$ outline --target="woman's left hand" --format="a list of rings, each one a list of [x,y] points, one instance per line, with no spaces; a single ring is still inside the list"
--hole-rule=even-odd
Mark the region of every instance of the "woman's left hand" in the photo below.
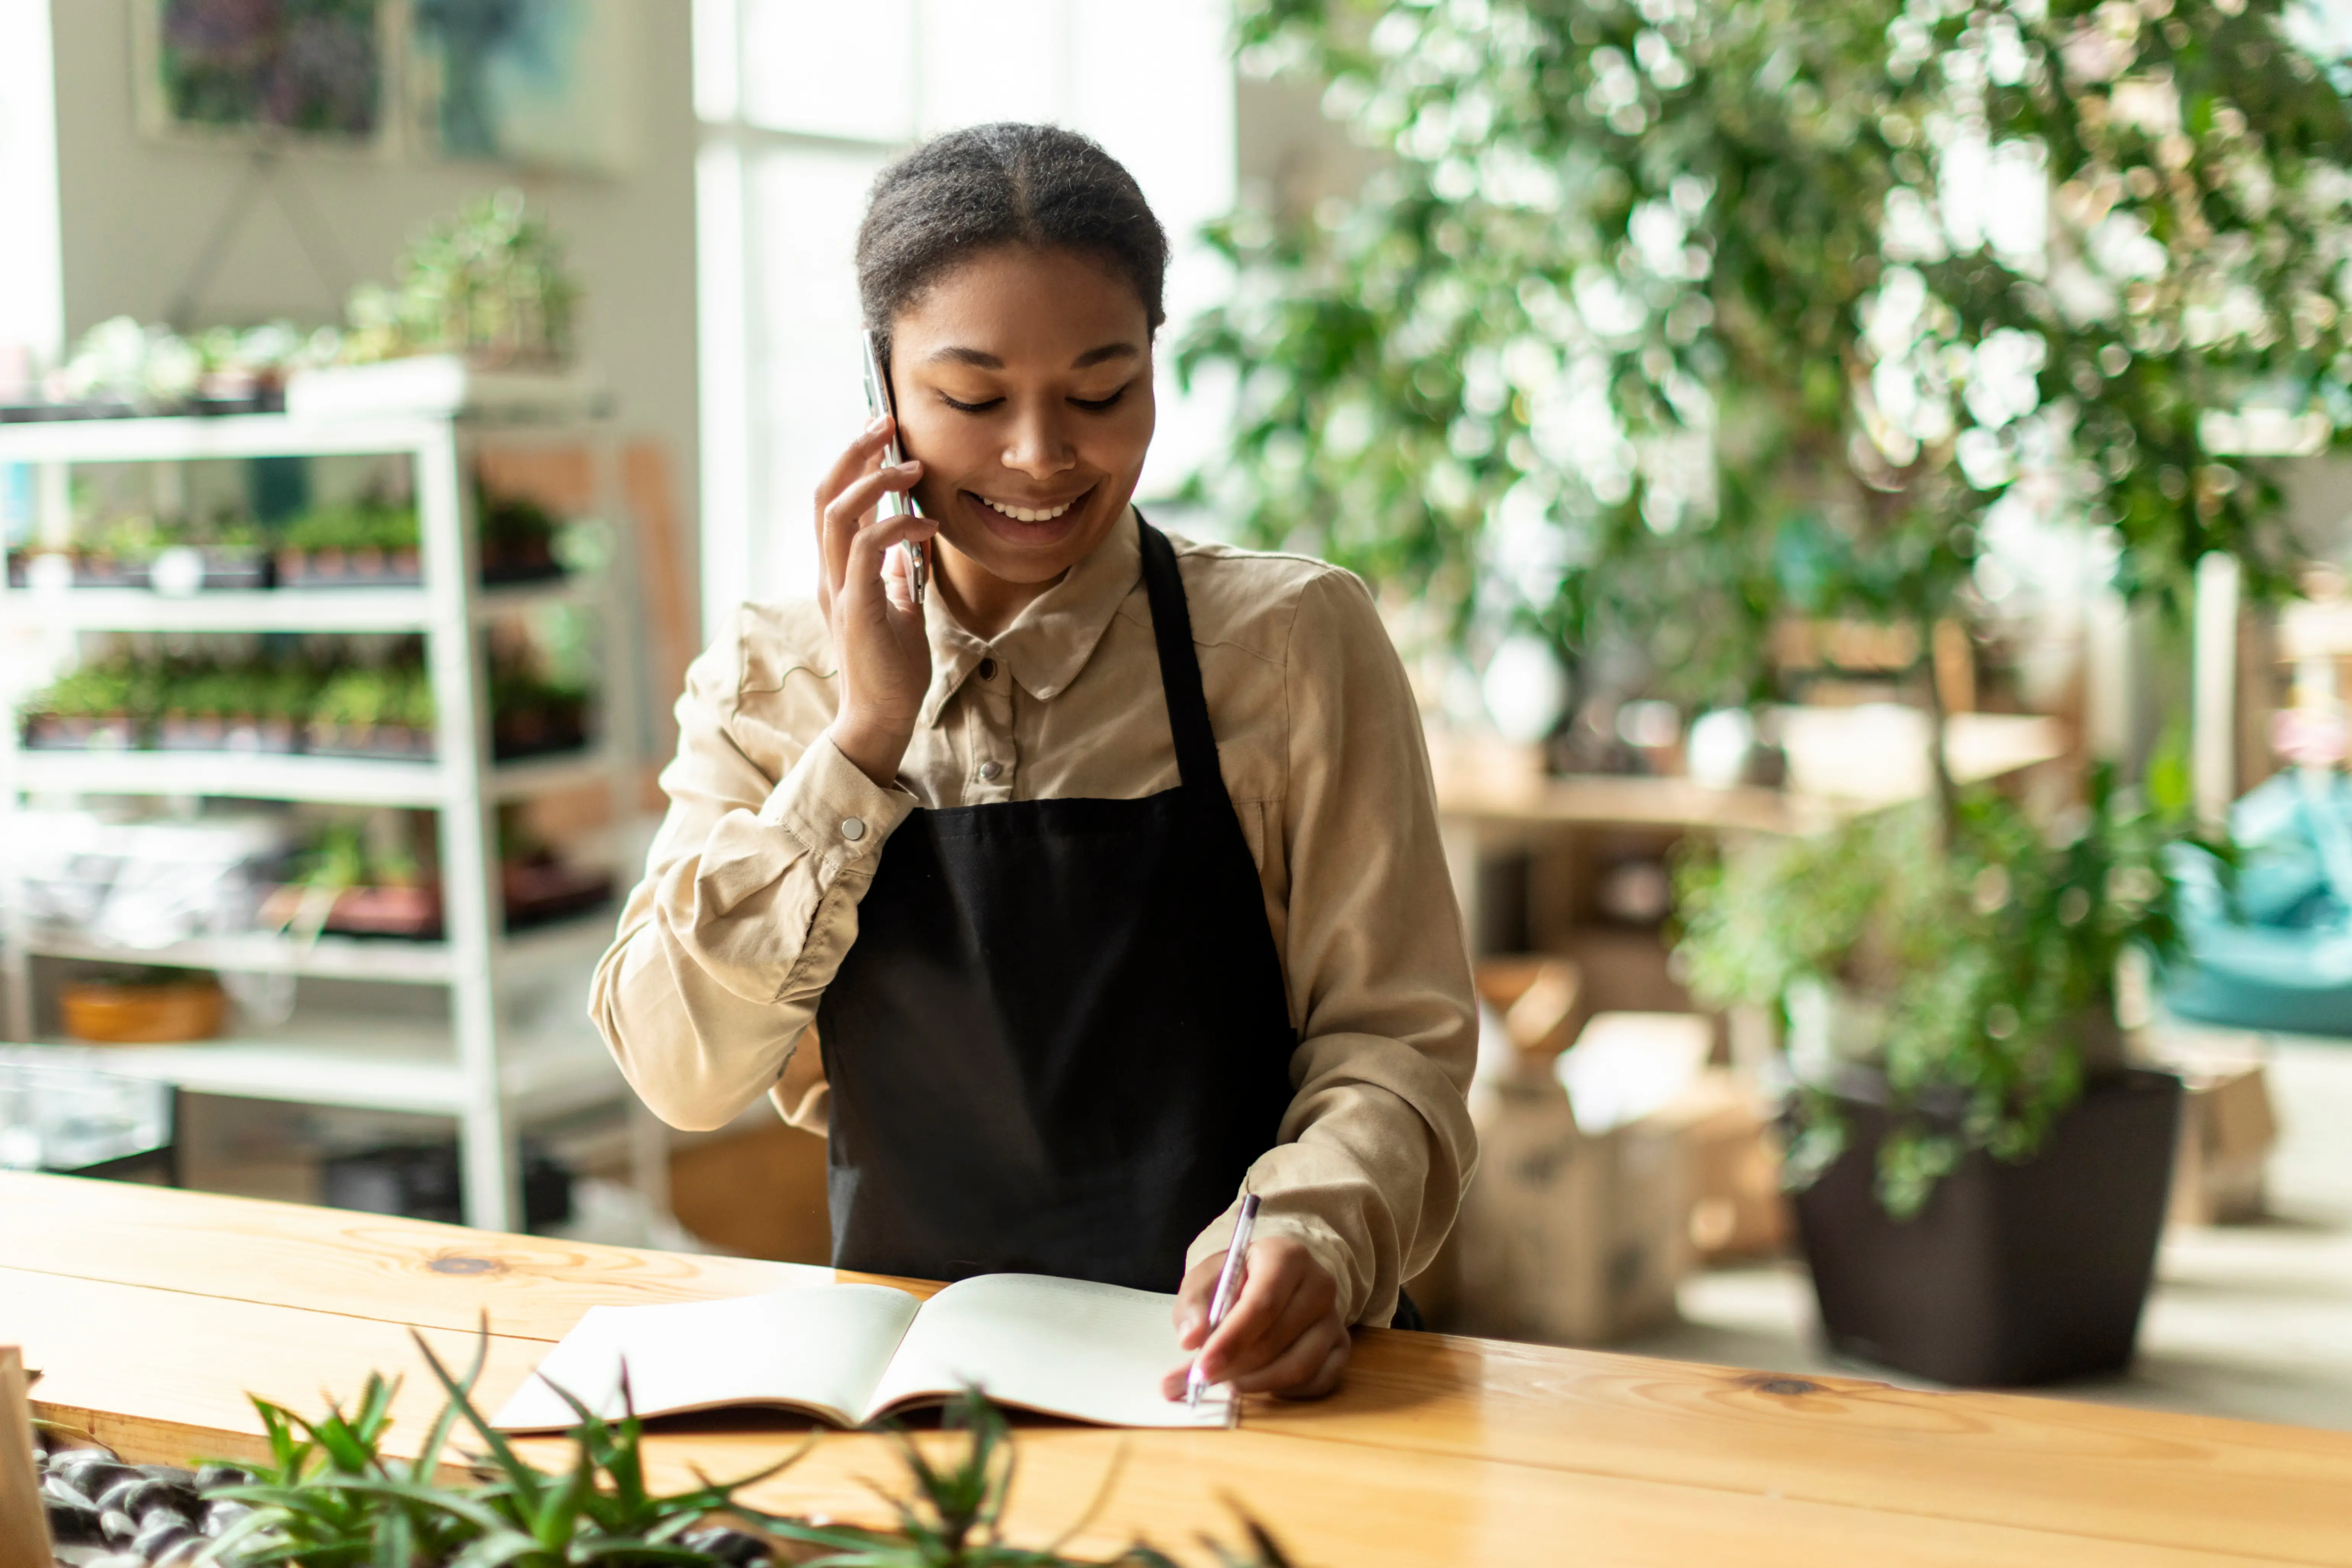
[[[1337,1389],[1352,1342],[1340,1312],[1337,1282],[1298,1240],[1269,1235],[1252,1240],[1242,1291],[1213,1334],[1207,1330],[1210,1305],[1226,1255],[1223,1251],[1204,1259],[1187,1272],[1180,1288],[1175,1312],[1181,1345],[1200,1351],[1196,1359],[1208,1383],[1230,1383],[1237,1392],[1269,1392],[1291,1398],[1318,1398]],[[1185,1397],[1187,1372],[1180,1369],[1164,1379],[1163,1391],[1171,1401]]]

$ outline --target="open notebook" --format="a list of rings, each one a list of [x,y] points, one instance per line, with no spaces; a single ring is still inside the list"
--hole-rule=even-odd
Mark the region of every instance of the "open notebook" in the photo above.
[[[1048,1276],[997,1273],[950,1284],[927,1301],[898,1288],[856,1283],[814,1285],[757,1296],[655,1306],[592,1308],[496,1415],[493,1426],[516,1432],[568,1428],[577,1417],[549,1384],[560,1386],[603,1416],[622,1415],[621,1367],[626,1364],[631,1404],[642,1416],[744,1406],[784,1406],[852,1427],[889,1412],[940,1402],[975,1384],[1000,1404],[1104,1425],[1141,1427],[1223,1427],[1234,1421],[1234,1403],[1223,1386],[1205,1394],[1197,1411],[1163,1397],[1160,1380],[1185,1362],[1172,1322],[1173,1296]]]

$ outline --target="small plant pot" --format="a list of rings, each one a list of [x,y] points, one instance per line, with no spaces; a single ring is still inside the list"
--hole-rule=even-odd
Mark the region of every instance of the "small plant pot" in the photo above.
[[[401,760],[430,760],[435,753],[432,731],[396,726],[356,727],[313,722],[310,725],[304,737],[304,750],[317,756]]]
[[[503,762],[581,750],[586,744],[584,715],[578,707],[522,709],[497,714],[493,720],[493,759]]]
[[[509,931],[522,930],[567,919],[609,903],[614,891],[610,873],[551,860],[532,862],[507,862],[501,868],[505,925]]]
[[[551,580],[565,575],[564,569],[555,558],[549,540],[531,540],[498,543],[485,541],[481,554],[481,580],[486,586],[507,585]]]
[[[99,716],[37,715],[27,717],[23,733],[27,749],[100,751],[130,751],[141,748],[140,727],[135,719],[124,716]]]
[[[210,1039],[219,1032],[225,1011],[225,998],[219,987],[208,979],[156,984],[72,983],[62,988],[61,1007],[66,1032],[77,1040],[101,1044],[166,1043]]]
[[[1919,1215],[1901,1222],[1887,1216],[1875,1195],[1875,1154],[1888,1121],[1883,1106],[1859,1098],[1841,1100],[1850,1134],[1847,1150],[1809,1187],[1794,1195],[1795,1217],[1819,1301],[1823,1334],[1833,1352],[1958,1386],[2027,1386],[2117,1370],[2130,1363],[2166,1212],[2183,1088],[2177,1076],[2137,1070],[2090,1084],[2032,1160],[2011,1166],[1973,1151],[1937,1186]]]
[[[349,888],[338,896],[324,928],[336,934],[436,940],[443,933],[442,900],[437,887],[421,886],[372,886]]]
[[[391,551],[373,549],[281,550],[276,557],[278,586],[292,588],[373,588],[415,586],[422,582],[421,559],[418,549],[408,548]]]

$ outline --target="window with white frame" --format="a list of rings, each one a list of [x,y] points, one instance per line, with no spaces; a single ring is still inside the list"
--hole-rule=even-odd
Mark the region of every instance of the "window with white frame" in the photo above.
[[[925,138],[959,126],[1004,119],[1055,122],[1092,135],[1136,175],[1176,247],[1167,291],[1171,332],[1226,285],[1223,265],[1196,240],[1202,224],[1232,206],[1236,182],[1229,0],[695,0],[696,98],[702,135],[698,177],[705,629],[713,634],[736,601],[813,593],[815,566],[810,500],[818,479],[862,423],[853,246],[866,189],[880,167]],[[1139,499],[1171,494],[1222,429],[1221,399],[1178,396],[1162,354],[1159,431]]]

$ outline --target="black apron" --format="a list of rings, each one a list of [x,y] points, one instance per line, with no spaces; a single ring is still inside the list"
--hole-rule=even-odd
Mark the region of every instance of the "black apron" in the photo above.
[[[1181,783],[1140,800],[1053,799],[915,810],[890,836],[858,912],[858,936],[819,1005],[817,1022],[830,1092],[829,1198],[836,1267],[949,1281],[997,1270],[1045,1273],[1172,1292],[1180,1283],[1187,1245],[1234,1200],[1249,1165],[1273,1145],[1292,1093],[1288,1065],[1297,1043],[1256,869],[1222,778],[1175,555],[1166,538],[1139,518],[1142,563]]]

